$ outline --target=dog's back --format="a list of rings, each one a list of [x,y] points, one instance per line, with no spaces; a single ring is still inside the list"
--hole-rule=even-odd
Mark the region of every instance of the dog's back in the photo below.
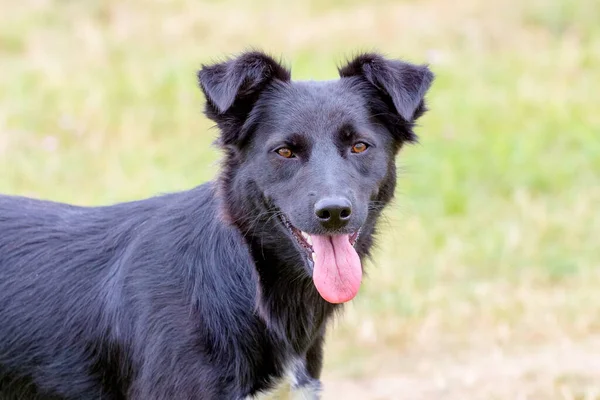
[[[118,243],[124,233],[119,231],[118,224],[127,225],[124,207],[117,208],[106,214],[91,208],[83,208],[20,197],[0,196],[0,329],[0,374],[5,373],[0,379],[0,394],[6,397],[19,394],[19,390],[29,381],[32,394],[38,386],[46,397],[51,392],[97,395],[97,383],[86,374],[93,366],[95,341],[103,336],[100,328],[104,314],[98,301],[103,295],[100,283],[109,271],[110,261],[125,243]],[[79,376],[76,380],[60,378]],[[83,347],[81,343],[87,343],[89,348]],[[115,214],[123,214],[118,219]]]

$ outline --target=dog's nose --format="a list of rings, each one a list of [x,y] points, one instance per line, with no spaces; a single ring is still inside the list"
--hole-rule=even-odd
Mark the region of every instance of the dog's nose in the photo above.
[[[338,229],[346,225],[350,218],[352,211],[351,204],[348,199],[341,197],[337,197],[333,198],[324,198],[316,202],[315,207],[315,213],[320,223],[327,229]]]

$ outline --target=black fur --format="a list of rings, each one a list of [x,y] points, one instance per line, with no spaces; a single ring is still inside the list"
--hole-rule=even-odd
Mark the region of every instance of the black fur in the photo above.
[[[362,229],[355,247],[362,259],[369,253],[378,215],[393,196],[396,178],[394,157],[404,142],[414,140],[413,123],[425,110],[423,98],[433,78],[430,70],[371,54],[361,55],[340,70],[341,79],[329,82],[291,82],[290,72],[266,54],[251,52],[219,64],[204,67],[197,76],[207,99],[206,113],[221,129],[220,143],[225,153],[222,172],[218,180],[184,192],[105,207],[88,208],[11,196],[0,196],[0,399],[239,399],[272,388],[292,365],[298,386],[318,386],[323,357],[323,342],[327,321],[339,306],[324,301],[311,280],[312,265],[280,218],[284,217],[294,226],[312,234],[340,234]],[[352,215],[346,227],[331,231],[319,224],[314,214],[315,201],[324,196],[345,196],[352,205]],[[285,159],[274,151],[283,144],[295,152],[295,158]],[[358,140],[371,145],[364,153],[354,154],[349,149]]]

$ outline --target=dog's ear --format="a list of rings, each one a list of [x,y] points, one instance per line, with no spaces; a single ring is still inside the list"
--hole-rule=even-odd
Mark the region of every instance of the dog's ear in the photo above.
[[[386,113],[370,100],[370,105],[375,107],[374,113],[378,115],[392,113],[397,115],[388,115],[387,124],[400,125],[403,131],[404,139],[415,140],[411,129],[415,120],[419,118],[426,110],[424,98],[435,77],[426,65],[416,65],[396,60],[389,60],[377,54],[362,54],[355,58],[346,65],[338,69],[341,77],[355,77],[365,81],[375,89],[380,97],[388,106]]]
[[[285,68],[271,57],[261,52],[252,51],[244,53],[237,57],[218,64],[204,65],[198,73],[199,84],[207,100],[205,112],[208,117],[217,123],[222,132],[221,140],[223,144],[230,144],[239,139],[241,129],[260,93],[271,81],[277,80],[286,82],[290,80],[290,71]]]

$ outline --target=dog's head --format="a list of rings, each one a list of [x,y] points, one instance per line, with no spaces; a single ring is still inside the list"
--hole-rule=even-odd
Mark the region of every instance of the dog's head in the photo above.
[[[395,186],[395,156],[404,143],[415,141],[414,121],[425,112],[424,97],[433,80],[433,75],[427,67],[384,58],[376,54],[363,54],[339,69],[340,79],[326,82],[291,81],[289,71],[274,59],[260,52],[250,52],[225,62],[203,67],[198,74],[200,85],[207,99],[206,114],[221,128],[220,143],[227,153],[222,180],[228,217],[250,238],[259,234],[263,253],[269,246],[278,248],[277,254],[289,254],[287,262],[307,277],[312,276],[315,286],[323,298],[333,304],[348,301],[356,295],[362,278],[361,256],[368,252],[375,223],[383,206],[392,199]]]

